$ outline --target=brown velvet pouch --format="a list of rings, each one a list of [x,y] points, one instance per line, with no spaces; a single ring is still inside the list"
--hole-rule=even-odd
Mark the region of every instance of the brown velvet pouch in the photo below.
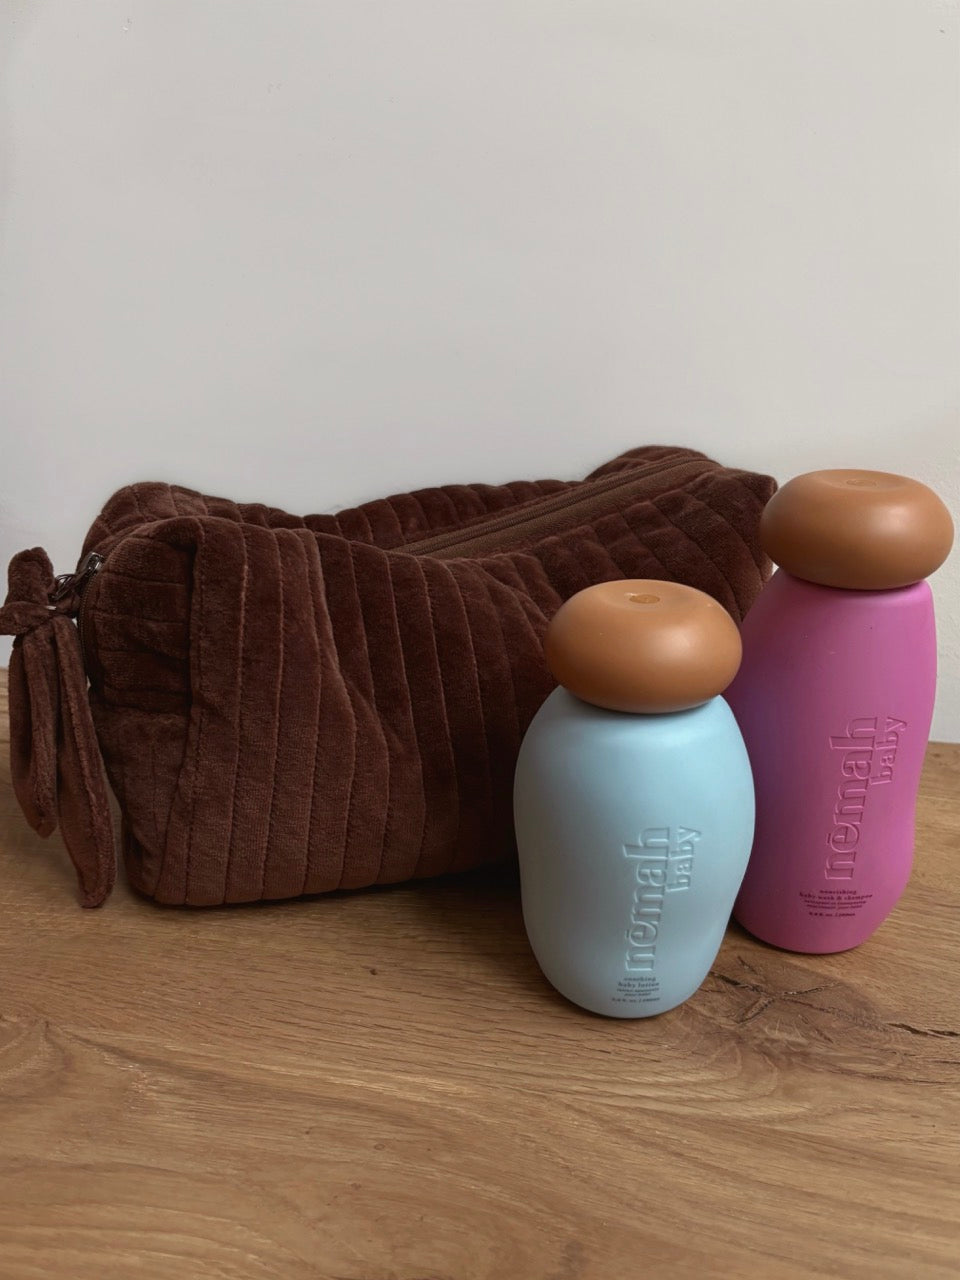
[[[241,505],[164,484],[138,484],[117,492],[89,531],[83,553],[97,553],[85,571],[54,584],[46,555],[37,549],[14,558],[0,630],[17,635],[10,671],[12,766],[18,797],[30,824],[46,835],[59,823],[78,872],[85,906],[103,902],[113,881],[115,855],[101,759],[121,807],[123,857],[133,887],[163,903],[199,906],[299,896],[462,870],[512,853],[511,780],[522,733],[553,684],[541,654],[542,632],[562,601],[590,583],[625,577],[667,578],[701,588],[741,619],[769,571],[756,537],[760,513],[775,484],[767,477],[725,468],[691,450],[654,446],[627,452],[580,480],[449,486],[379,500],[336,514],[299,518],[261,505]]]

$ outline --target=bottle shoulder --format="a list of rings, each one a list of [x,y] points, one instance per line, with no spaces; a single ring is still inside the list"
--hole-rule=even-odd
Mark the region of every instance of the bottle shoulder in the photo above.
[[[935,617],[927,582],[884,591],[857,591],[810,584],[778,571],[743,622],[744,662],[727,695],[750,744],[752,735],[761,733],[770,741],[789,724],[793,733],[804,724],[816,733],[826,713],[831,723],[857,716],[885,714],[890,707],[902,718],[907,707],[915,721],[928,723],[935,687],[937,659]]]
[[[778,569],[770,579],[745,617],[741,630],[745,641],[759,628],[806,634],[820,626],[839,621],[852,624],[867,624],[876,619],[888,619],[892,622],[933,618],[933,599],[929,585],[925,580],[906,587],[883,590],[857,590],[831,587],[807,582]]]
[[[807,581],[778,568],[767,582],[750,612],[760,604],[773,600],[780,601],[787,598],[805,603],[813,607],[843,609],[900,608],[931,602],[932,594],[928,582],[923,580],[904,587],[868,590],[833,587]]]
[[[719,694],[702,705],[681,711],[643,714],[612,711],[581,700],[562,687],[557,687],[547,698],[533,719],[527,736],[556,736],[561,734],[617,740],[672,738],[714,733],[736,725],[726,698]]]

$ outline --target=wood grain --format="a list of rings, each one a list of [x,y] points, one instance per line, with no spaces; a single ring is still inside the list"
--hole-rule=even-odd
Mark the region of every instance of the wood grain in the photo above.
[[[960,747],[931,746],[924,778],[915,875],[901,904],[881,931],[858,951],[830,957],[797,957],[760,945],[732,926],[710,979],[686,1006],[648,1022],[616,1023],[578,1012],[546,986],[526,945],[512,871],[270,906],[195,911],[158,908],[119,889],[104,909],[86,913],[75,904],[70,866],[57,838],[36,839],[19,818],[0,747],[0,1275],[3,1279],[216,1280],[614,1280],[634,1276],[802,1278],[955,1277],[960,1273],[960,1007],[955,970],[960,946]]]

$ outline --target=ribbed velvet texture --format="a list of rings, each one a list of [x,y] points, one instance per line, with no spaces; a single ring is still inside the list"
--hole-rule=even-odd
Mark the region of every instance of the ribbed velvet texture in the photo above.
[[[546,481],[433,488],[380,500],[337,514],[299,518],[260,505],[241,505],[163,484],[138,484],[116,493],[90,531],[84,549],[106,553],[106,563],[87,590],[80,621],[97,736],[123,816],[122,844],[129,878],[138,889],[164,903],[205,905],[297,896],[465,869],[512,853],[511,780],[522,733],[553,684],[542,657],[543,629],[564,599],[591,583],[625,576],[680,580],[713,594],[739,620],[758,592],[768,569],[756,538],[759,515],[774,486],[769,478],[727,469],[687,450],[652,447],[623,454],[581,482]],[[454,530],[495,543],[493,551],[418,551],[416,543]],[[620,475],[626,483],[613,489],[595,483]]]

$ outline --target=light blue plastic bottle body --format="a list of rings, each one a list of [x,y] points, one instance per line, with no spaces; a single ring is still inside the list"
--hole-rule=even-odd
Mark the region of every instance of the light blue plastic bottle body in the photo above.
[[[620,1018],[646,1017],[668,1010],[690,997],[703,982],[718,951],[749,859],[754,827],[754,790],[747,753],[734,717],[722,696],[689,711],[643,716],[613,712],[585,703],[560,687],[548,697],[528,729],[518,760],[514,800],[524,919],[532,949],[547,979],[567,998],[593,1012]]]

